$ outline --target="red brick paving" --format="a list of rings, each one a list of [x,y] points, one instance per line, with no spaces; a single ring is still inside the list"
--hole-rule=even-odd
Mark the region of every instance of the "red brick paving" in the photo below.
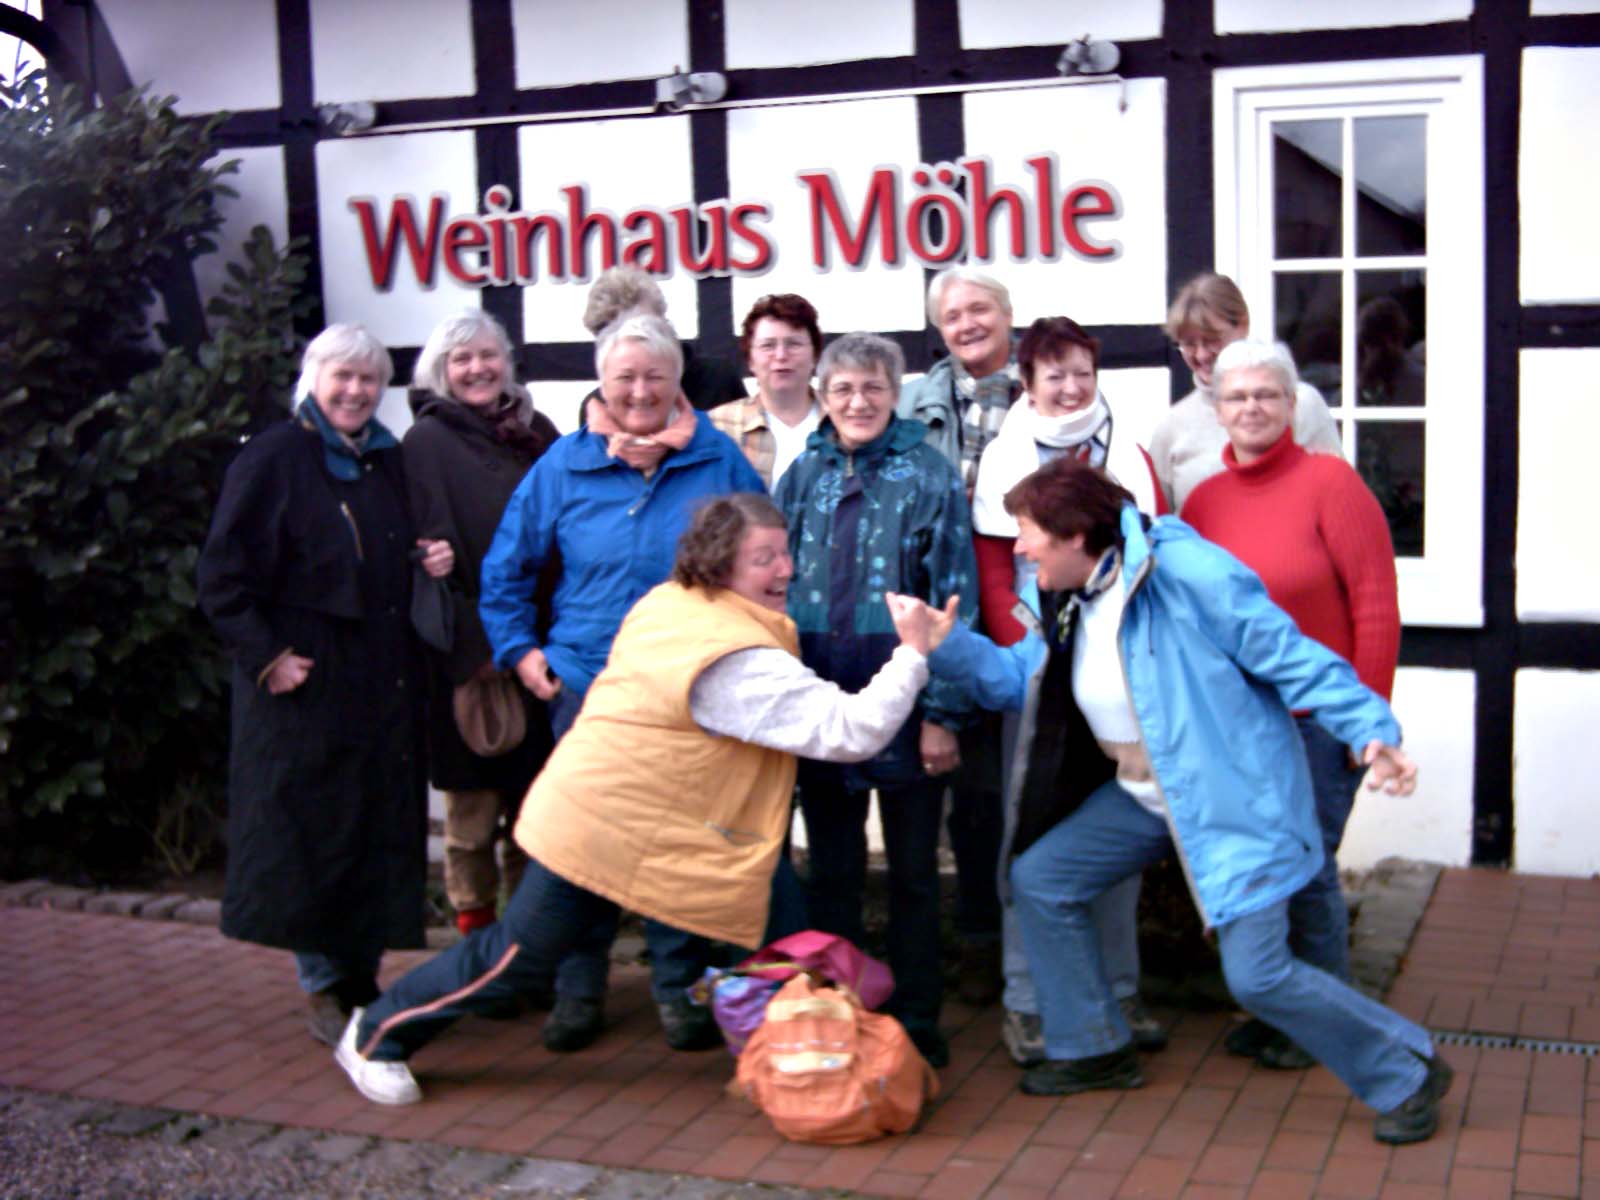
[[[673,1055],[660,1041],[642,972],[619,969],[608,1008],[612,1024],[597,1046],[574,1056],[552,1056],[538,1044],[536,1020],[462,1023],[413,1061],[429,1099],[416,1109],[379,1110],[363,1102],[306,1034],[287,955],[226,940],[204,926],[15,907],[0,919],[0,1083],[281,1124],[733,1179],[953,1200],[1025,1200],[1142,1197],[1213,1200],[1373,1197],[1379,1200],[1467,1200],[1471,1198],[1600,1197],[1600,1066],[1583,1056],[1505,1048],[1446,1047],[1458,1074],[1439,1135],[1427,1144],[1390,1150],[1371,1141],[1372,1116],[1325,1070],[1274,1074],[1224,1055],[1219,1044],[1229,1020],[1221,1014],[1179,1014],[1168,1051],[1146,1059],[1147,1088],[1054,1100],[1025,1097],[997,1039],[999,1013],[947,1006],[953,1054],[941,1096],[916,1134],[860,1147],[799,1146],[776,1137],[759,1114],[723,1093],[732,1066],[725,1054]],[[1390,1000],[1437,1028],[1538,1039],[1600,1041],[1600,882],[1453,869],[1443,873]],[[385,973],[402,971],[422,955],[391,955]]]

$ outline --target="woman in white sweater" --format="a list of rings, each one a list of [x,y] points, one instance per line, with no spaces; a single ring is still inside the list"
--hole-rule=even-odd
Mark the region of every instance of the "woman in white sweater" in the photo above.
[[[1222,453],[1229,439],[1217,420],[1213,370],[1217,355],[1227,346],[1250,335],[1250,316],[1244,296],[1231,278],[1208,272],[1185,283],[1170,306],[1166,328],[1193,376],[1196,388],[1169,409],[1151,439],[1149,451],[1170,512],[1180,512],[1189,493],[1200,483],[1223,470]],[[1338,430],[1324,401],[1315,388],[1301,381],[1297,387],[1293,418],[1294,440],[1309,451],[1342,454]]]

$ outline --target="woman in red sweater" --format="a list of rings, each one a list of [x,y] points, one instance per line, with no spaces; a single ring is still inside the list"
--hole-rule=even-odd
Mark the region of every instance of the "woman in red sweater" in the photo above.
[[[1228,550],[1259,574],[1272,600],[1292,616],[1302,632],[1347,659],[1367,686],[1386,699],[1390,698],[1401,636],[1394,554],[1385,513],[1356,471],[1338,455],[1309,454],[1295,442],[1292,430],[1297,380],[1293,359],[1282,344],[1245,340],[1226,346],[1215,362],[1217,416],[1230,442],[1223,452],[1224,470],[1193,489],[1180,516],[1205,537]],[[1326,854],[1320,874],[1290,901],[1291,947],[1296,956],[1348,982],[1348,917],[1339,882],[1336,856],[1362,773],[1341,744],[1304,714],[1296,714],[1304,742]],[[1251,1021],[1229,1035],[1228,1050],[1255,1058],[1265,1066],[1290,1069],[1313,1065],[1306,1052],[1260,1022]]]

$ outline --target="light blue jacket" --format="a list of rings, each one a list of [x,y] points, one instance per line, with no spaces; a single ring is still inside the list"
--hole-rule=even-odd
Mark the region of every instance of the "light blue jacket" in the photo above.
[[[606,438],[583,429],[560,438],[531,468],[510,498],[481,570],[480,614],[498,666],[510,670],[532,648],[543,647],[551,669],[573,692],[583,694],[604,665],[620,623],[635,601],[670,575],[679,537],[700,504],[709,497],[736,492],[766,493],[765,485],[737,446],[700,414],[693,437],[683,449],[669,454],[651,478],[606,453]],[[548,636],[542,638],[535,596],[541,570],[559,552],[560,571],[547,614]]]
[[[1360,683],[1350,664],[1299,632],[1293,620],[1273,603],[1253,571],[1173,517],[1156,518],[1147,530],[1137,509],[1127,505],[1122,513],[1124,612],[1119,632],[1120,655],[1135,711],[1167,811],[1167,821],[1197,905],[1207,926],[1218,926],[1288,898],[1315,875],[1323,858],[1305,752],[1290,710],[1310,709],[1316,720],[1358,753],[1372,740],[1398,746],[1401,731],[1387,703]],[[929,660],[934,674],[966,679],[982,708],[1025,711],[1019,761],[1024,754],[1048,650],[1037,631],[1004,649],[958,624]],[[1019,770],[1009,792],[1013,805],[1024,794]]]

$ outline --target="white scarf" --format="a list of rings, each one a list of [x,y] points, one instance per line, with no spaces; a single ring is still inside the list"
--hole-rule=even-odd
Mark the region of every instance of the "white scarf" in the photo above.
[[[972,516],[975,533],[998,537],[1017,537],[1018,527],[1015,518],[1004,510],[1004,496],[1012,487],[1041,466],[1044,459],[1040,449],[1066,450],[1100,436],[1109,441],[1111,414],[1103,394],[1097,391],[1094,401],[1083,409],[1052,418],[1038,413],[1030,396],[1024,396],[1011,408],[997,436],[986,449],[980,463],[974,490]]]

